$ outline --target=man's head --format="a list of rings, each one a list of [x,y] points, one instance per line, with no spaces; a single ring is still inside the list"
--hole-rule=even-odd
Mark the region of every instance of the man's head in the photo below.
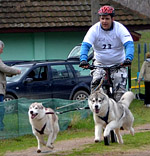
[[[98,15],[99,13],[101,25],[104,30],[109,30],[111,28],[112,24],[112,23],[114,20],[115,11],[113,7],[109,6],[105,6],[101,7],[98,11]]]
[[[4,44],[0,39],[0,54],[3,52]]]

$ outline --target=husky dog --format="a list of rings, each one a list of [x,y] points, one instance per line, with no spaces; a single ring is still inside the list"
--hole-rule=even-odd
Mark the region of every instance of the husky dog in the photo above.
[[[45,145],[50,148],[53,149],[53,144],[56,138],[59,131],[58,117],[57,116],[54,111],[50,108],[46,108],[40,103],[35,102],[30,105],[28,113],[29,119],[29,121],[32,127],[32,131],[34,135],[35,135],[37,139],[38,145],[37,153],[40,153],[41,151],[41,144]],[[46,141],[44,141],[44,134],[48,135],[48,139],[46,143]]]
[[[102,132],[104,128],[104,139],[109,136],[111,130],[115,130],[116,136],[117,134],[117,139],[118,143],[123,144],[123,140],[121,135],[120,132],[120,128],[122,128],[126,130],[129,130],[132,135],[134,135],[134,129],[132,128],[134,120],[134,118],[131,112],[128,108],[133,99],[135,98],[133,93],[130,91],[125,92],[121,98],[119,102],[116,103],[113,99],[109,98],[103,91],[102,88],[101,90],[93,92],[89,97],[88,99],[88,103],[90,108],[93,113],[93,117],[95,124],[95,142],[100,142],[102,136]]]

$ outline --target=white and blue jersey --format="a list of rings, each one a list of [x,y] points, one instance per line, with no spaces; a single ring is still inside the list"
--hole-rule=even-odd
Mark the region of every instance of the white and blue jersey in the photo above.
[[[103,30],[101,27],[101,26],[100,22],[98,22],[91,27],[88,31],[84,38],[81,48],[81,52],[80,61],[86,60],[87,62],[87,56],[89,48],[92,46],[94,50],[94,59],[95,59],[99,62],[105,65],[110,65],[124,62],[124,60],[128,58],[128,59],[132,60],[133,59],[134,51],[134,47],[133,40],[129,32],[121,23],[114,21],[113,24],[113,29],[108,31]],[[126,50],[126,54],[125,52]]]

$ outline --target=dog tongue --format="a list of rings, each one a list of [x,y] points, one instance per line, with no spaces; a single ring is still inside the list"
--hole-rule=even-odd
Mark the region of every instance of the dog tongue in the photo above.
[[[96,109],[95,112],[98,113],[99,113],[99,109]]]
[[[32,114],[31,118],[34,119],[34,117],[38,114]]]

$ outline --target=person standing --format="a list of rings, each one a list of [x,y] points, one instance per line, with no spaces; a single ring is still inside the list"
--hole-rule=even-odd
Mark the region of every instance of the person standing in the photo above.
[[[125,27],[125,26],[118,22],[114,20],[115,13],[115,9],[111,6],[102,6],[98,11],[98,13],[100,21],[95,24],[90,28],[85,36],[81,46],[80,57],[80,64],[79,66],[83,68],[88,68],[89,65],[87,61],[89,49],[93,46],[94,52],[94,56],[93,61],[94,59],[94,65],[101,65],[112,66],[112,65],[124,63],[125,64],[131,64],[132,61],[134,56],[134,45],[133,40],[129,32]],[[114,93],[114,97],[116,101],[119,101],[122,95],[126,90],[126,85],[128,76],[127,73],[127,68],[125,67],[119,68],[121,69],[111,71],[111,77],[113,84]],[[95,69],[92,73],[93,78],[91,84],[91,91],[93,91],[99,83],[102,76],[102,69]]]
[[[146,59],[143,63],[141,68],[138,80],[139,85],[141,83],[139,82],[143,79],[141,78],[144,78],[145,90],[144,103],[146,107],[150,107],[150,52],[147,52],[146,55]]]
[[[0,58],[0,130],[1,132],[4,128],[4,124],[3,122],[5,109],[3,103],[6,90],[6,76],[12,76],[18,74],[22,73],[21,72],[20,70],[16,69],[15,69],[4,64],[2,60]],[[4,53],[3,52],[4,44],[1,40],[0,42],[0,54]]]

